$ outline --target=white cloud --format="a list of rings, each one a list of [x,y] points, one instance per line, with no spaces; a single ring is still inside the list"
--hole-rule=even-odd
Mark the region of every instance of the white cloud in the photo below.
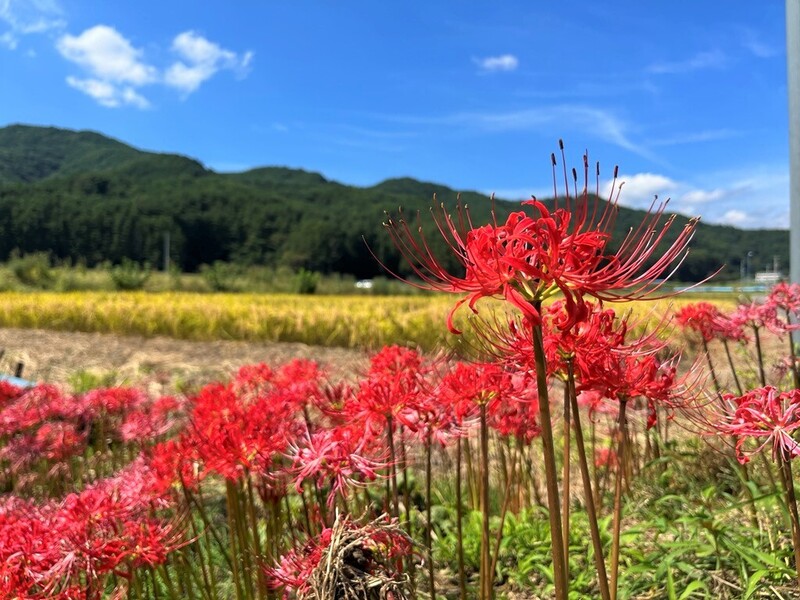
[[[711,190],[700,190],[702,189],[691,190],[681,196],[681,201],[691,204],[702,204],[719,200],[725,197],[730,192],[722,188],[718,188]]]
[[[519,62],[517,57],[511,54],[506,54],[502,55],[482,58],[477,58],[473,59],[480,69],[485,72],[512,71],[518,68]]]
[[[665,199],[673,191],[679,187],[678,182],[664,175],[646,172],[628,175],[621,175],[617,178],[616,185],[617,190],[621,189],[619,197],[620,204],[635,207],[649,207],[656,196]],[[603,188],[604,197],[609,197],[612,191],[612,181],[607,181]]]
[[[659,62],[651,64],[647,67],[647,71],[654,74],[678,74],[707,69],[719,69],[725,67],[728,61],[727,57],[720,49],[715,49],[710,51],[700,52],[688,59],[680,61],[669,62]]]
[[[150,107],[150,102],[135,89],[153,83],[159,78],[157,69],[143,61],[143,51],[134,47],[128,40],[112,27],[104,25],[96,25],[77,36],[65,35],[58,40],[56,46],[63,57],[83,68],[90,77],[84,78],[69,76],[66,80],[69,85],[93,98],[102,106],[109,107],[131,106],[142,109]]]
[[[741,226],[747,224],[750,219],[748,213],[737,209],[732,209],[725,212],[720,220],[721,223],[736,226]]]
[[[81,79],[70,76],[67,80],[68,85],[88,95],[93,98],[100,104],[107,107],[117,107],[125,105],[130,105],[141,109],[148,108],[150,105],[146,98],[145,98],[129,86],[120,87],[106,81],[91,78],[85,79]]]
[[[0,22],[4,22],[9,28],[0,35],[0,43],[12,50],[16,49],[21,36],[32,34],[40,34],[52,30],[61,29],[66,26],[66,22],[63,18],[63,12],[56,0],[0,0]]]
[[[217,44],[210,41],[193,31],[186,31],[176,36],[172,44],[172,49],[181,59],[170,66],[165,73],[164,82],[168,85],[182,91],[187,95],[197,90],[201,84],[210,78],[221,69],[229,69],[244,74],[252,61],[254,54],[249,51],[240,56],[234,52],[223,48]]]
[[[107,107],[131,106],[142,109],[150,107],[150,101],[138,90],[147,85],[162,84],[178,89],[187,94],[194,92],[205,81],[222,69],[231,69],[244,76],[253,56],[252,52],[247,52],[240,56],[190,31],[179,34],[173,39],[172,50],[181,58],[162,73],[159,69],[146,61],[143,50],[136,47],[115,28],[105,25],[95,25],[77,36],[66,34],[58,39],[56,46],[61,55],[84,70],[86,77],[67,76],[67,84],[93,98],[101,105]]]
[[[728,224],[738,227],[784,229],[788,227],[788,168],[784,165],[743,165],[733,170],[704,174],[703,180],[724,182],[711,189],[688,181],[674,179],[666,175],[654,173],[638,173],[631,175],[621,175],[617,180],[624,183],[620,198],[620,204],[636,208],[648,208],[656,193],[662,201],[671,198],[668,212],[675,212],[690,216],[701,216],[704,222]],[[607,198],[610,190],[610,181],[604,181],[602,190]]]
[[[152,66],[142,62],[143,51],[133,47],[129,41],[113,28],[105,25],[96,25],[77,36],[65,35],[58,40],[56,47],[64,58],[82,67],[92,76],[105,82],[124,83],[139,86],[154,82],[157,78],[157,70]]]

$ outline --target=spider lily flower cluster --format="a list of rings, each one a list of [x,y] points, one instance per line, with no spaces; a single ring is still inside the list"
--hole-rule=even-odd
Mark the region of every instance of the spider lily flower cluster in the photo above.
[[[536,199],[522,202],[522,210],[512,212],[504,222],[478,226],[472,222],[468,208],[459,204],[455,217],[442,206],[432,211],[435,227],[461,266],[461,273],[450,273],[433,251],[421,226],[414,228],[401,216],[388,218],[385,227],[423,287],[431,290],[467,294],[454,305],[447,326],[455,332],[451,315],[465,302],[474,311],[478,299],[485,297],[502,297],[535,323],[540,317],[537,304],[560,292],[563,296],[569,325],[586,316],[585,296],[608,301],[623,301],[649,297],[660,288],[670,273],[684,258],[699,220],[691,219],[670,244],[663,243],[674,222],[674,216],[664,218],[665,202],[653,205],[642,222],[612,249],[612,231],[619,193],[615,178],[610,201],[601,200],[599,193],[599,164],[597,168],[597,192],[591,195],[588,188],[589,157],[584,156],[584,185],[581,193],[571,196],[565,170],[565,194],[552,210]],[[573,181],[577,183],[577,172],[573,169]],[[556,160],[553,154],[554,182]]]
[[[447,319],[448,328],[456,334],[452,314],[465,303],[475,313],[481,297],[501,298],[522,315],[521,327],[511,327],[511,338],[485,331],[480,337],[490,346],[496,345],[525,373],[535,373],[549,510],[556,598],[565,599],[568,594],[568,544],[569,516],[568,499],[562,514],[547,387],[554,352],[548,357],[544,342],[542,302],[559,293],[563,299],[550,317],[560,330],[568,331],[586,324],[591,332],[601,331],[602,312],[589,324],[593,308],[586,298],[617,302],[652,297],[684,257],[699,220],[692,218],[670,243],[664,243],[675,217],[662,218],[667,203],[654,204],[641,223],[614,246],[613,233],[619,190],[616,168],[609,202],[599,198],[600,170],[597,165],[595,194],[589,194],[589,156],[583,156],[583,187],[578,193],[578,173],[573,169],[571,183],[560,144],[565,190],[559,199],[556,156],[551,155],[556,202],[552,208],[534,198],[522,203],[522,210],[511,212],[503,223],[498,222],[493,208],[491,224],[474,225],[467,207],[458,206],[455,218],[442,206],[432,211],[435,228],[460,266],[458,272],[447,271],[442,257],[436,255],[421,225],[413,229],[402,217],[389,217],[385,226],[422,288],[465,295],[455,303]],[[632,357],[630,350],[610,353],[614,357],[599,366],[591,360],[593,374],[580,378],[591,387],[603,386],[602,393],[620,401],[620,429],[624,440],[626,401],[642,395],[650,396],[652,422],[656,421],[655,400],[669,398],[674,382],[674,367],[660,366],[654,358]],[[615,498],[615,543],[612,552],[611,586],[606,578],[595,517],[593,536],[602,598],[615,598],[619,539],[620,493]],[[574,353],[568,338],[553,343],[569,361],[567,391],[564,403],[565,466],[569,461],[570,389],[575,396]],[[484,509],[481,599],[492,597],[491,559],[488,544],[488,511]],[[486,413],[481,411],[482,443],[485,447]],[[584,475],[585,495],[591,496],[588,478]],[[566,465],[563,474],[567,494],[569,477]],[[484,455],[482,471],[489,469]]]
[[[534,595],[564,600],[572,593],[615,600],[628,573],[622,542],[625,500],[638,478],[669,463],[671,422],[688,417],[703,424],[707,439],[729,443],[742,464],[761,452],[778,463],[789,509],[794,505],[790,464],[798,453],[800,401],[787,380],[798,375],[793,346],[776,370],[765,363],[762,343],[774,350],[766,335],[785,341],[793,327],[786,318],[800,309],[800,287],[778,286],[765,303],[746,305],[730,313],[707,303],[684,306],[674,318],[694,345],[701,345],[715,389],[709,391],[698,361],[686,368],[662,321],[652,331],[609,308],[609,304],[659,294],[664,280],[685,255],[697,223],[693,219],[675,235],[660,203],[620,241],[612,238],[618,190],[607,203],[584,187],[580,193],[567,191],[552,205],[532,199],[501,223],[473,224],[468,210],[434,212],[434,225],[460,267],[448,273],[425,233],[393,218],[386,225],[422,287],[461,294],[446,320],[451,330],[453,312],[465,304],[480,315],[470,320],[480,355],[467,363],[391,345],[371,354],[360,373],[339,380],[311,360],[243,366],[227,381],[209,383],[187,396],[152,397],[138,389],[120,387],[70,394],[47,384],[24,390],[0,382],[0,590],[0,598],[186,598],[255,600],[383,597],[396,600],[440,593],[442,552],[451,549],[461,599],[472,585],[481,600],[494,597],[496,573],[510,558],[502,541],[510,515],[547,515],[550,538],[532,542],[552,549],[552,564],[528,577]],[[484,297],[501,298],[511,310],[487,316],[477,302]],[[714,368],[717,349],[724,348],[733,370],[727,378]],[[453,499],[443,525],[431,509],[449,494]],[[571,577],[570,568],[592,559],[594,577]],[[465,529],[480,520],[480,544],[465,539]],[[599,530],[605,515],[611,518],[610,537]],[[743,368],[753,345],[755,369]],[[580,506],[587,519],[571,518]]]
[[[791,464],[800,453],[800,446],[796,440],[800,410],[800,368],[791,336],[800,315],[800,285],[781,283],[774,287],[763,301],[743,303],[728,313],[704,303],[686,306],[676,313],[677,320],[689,336],[699,336],[714,386],[715,398],[705,400],[698,398],[686,412],[707,435],[732,441],[736,458],[743,466],[769,447],[770,456],[780,475],[778,479],[790,517],[796,568],[800,568],[800,523]],[[715,365],[710,348],[712,340],[718,340],[723,346],[729,369],[728,377]],[[783,345],[787,349],[770,370],[765,355],[765,345]],[[774,494],[780,493],[771,472],[772,466],[767,462]],[[737,344],[738,360],[731,352],[730,344]],[[742,466],[742,475],[749,478],[747,468]]]

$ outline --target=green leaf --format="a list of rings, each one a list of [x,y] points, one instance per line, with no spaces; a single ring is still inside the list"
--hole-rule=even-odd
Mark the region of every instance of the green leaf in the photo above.
[[[693,594],[701,590],[708,594],[709,591],[706,585],[702,581],[696,580],[689,583],[689,584],[678,598],[678,600],[685,600],[692,597]]]
[[[745,590],[743,597],[743,600],[749,600],[753,595],[757,591],[759,582],[768,574],[768,571],[764,569],[760,569],[751,574],[748,578]]]

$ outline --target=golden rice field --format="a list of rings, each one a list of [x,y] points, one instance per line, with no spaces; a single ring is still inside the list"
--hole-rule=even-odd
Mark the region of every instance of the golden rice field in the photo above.
[[[152,293],[138,292],[6,292],[0,293],[0,327],[36,328],[66,331],[96,332],[153,336],[158,335],[191,340],[233,340],[279,342],[298,342],[312,345],[375,349],[387,344],[411,344],[427,351],[452,341],[454,337],[446,332],[445,318],[456,298],[447,295],[401,296],[321,296],[274,294],[214,294],[179,292]],[[697,300],[685,295],[674,299],[618,305],[620,309],[631,307],[637,316],[648,322],[659,320],[668,310],[669,305],[678,305]],[[463,308],[456,322],[463,321],[470,310]],[[718,304],[733,305],[733,300],[716,300]]]

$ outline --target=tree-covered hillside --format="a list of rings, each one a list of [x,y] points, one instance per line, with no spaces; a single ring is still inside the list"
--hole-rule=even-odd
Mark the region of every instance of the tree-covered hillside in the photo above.
[[[250,264],[282,265],[324,272],[343,272],[366,278],[382,271],[368,247],[392,269],[403,269],[398,253],[381,227],[385,212],[402,207],[409,216],[418,211],[426,221],[434,191],[438,201],[454,206],[457,193],[447,187],[406,178],[389,180],[365,189],[329,181],[317,173],[271,166],[234,174],[219,174],[204,168],[199,162],[181,156],[143,152],[96,133],[14,125],[0,129],[0,261],[16,249],[23,253],[48,251],[58,258],[95,264],[105,261],[119,262],[124,258],[160,264],[165,234],[169,232],[172,262],[189,271],[218,260]],[[750,251],[752,270],[761,269],[777,255],[782,266],[788,265],[788,231],[746,231],[729,227],[700,225],[689,256],[676,275],[684,281],[698,280],[726,265],[722,278],[738,278],[743,257]],[[488,219],[491,202],[485,195],[468,192],[461,195],[476,222]],[[641,221],[642,212],[619,208],[616,239]],[[502,219],[519,204],[497,201],[497,219]],[[680,216],[671,233],[676,236],[686,219]]]

